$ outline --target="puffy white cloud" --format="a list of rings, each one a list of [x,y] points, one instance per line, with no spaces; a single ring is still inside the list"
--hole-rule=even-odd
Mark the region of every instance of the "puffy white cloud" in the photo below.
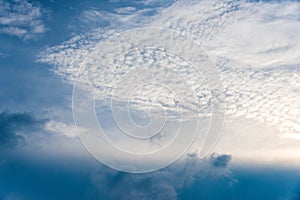
[[[0,33],[8,34],[9,35],[16,36],[23,39],[30,39],[46,31],[46,29],[41,18],[42,18],[42,9],[37,6],[35,6],[25,0],[19,1],[0,1]]]

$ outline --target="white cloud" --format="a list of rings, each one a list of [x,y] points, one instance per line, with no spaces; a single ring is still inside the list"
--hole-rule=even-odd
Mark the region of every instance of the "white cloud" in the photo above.
[[[258,124],[265,124],[274,127],[283,134],[299,134],[300,96],[300,75],[299,71],[300,59],[300,21],[299,2],[292,1],[288,2],[256,2],[234,1],[205,1],[178,1],[170,7],[160,10],[158,14],[146,20],[142,19],[140,24],[134,20],[126,26],[127,22],[122,22],[122,15],[108,14],[115,16],[107,19],[112,24],[105,29],[98,29],[85,35],[78,36],[58,46],[50,47],[39,56],[39,61],[55,65],[54,71],[64,80],[70,83],[74,82],[80,64],[92,49],[94,49],[101,40],[118,31],[135,27],[152,26],[160,26],[175,29],[193,38],[204,47],[216,63],[225,88],[228,117],[233,119],[242,118],[254,121]],[[112,72],[108,69],[92,68],[94,80],[99,80],[99,71],[105,75],[106,82],[98,82],[102,87],[99,96],[103,104],[110,93],[109,89],[122,73],[132,69],[150,64],[163,63],[170,69],[178,69],[183,75],[174,78],[168,82],[184,91],[185,87],[182,82],[181,76],[186,78],[200,97],[205,90],[199,86],[198,78],[188,67],[188,63],[179,61],[178,58],[168,55],[164,52],[150,54],[147,59],[147,53],[138,49],[134,52],[125,54],[116,61],[118,69]],[[170,94],[158,89],[157,91],[145,92],[145,90],[137,90],[137,96],[142,97],[139,108],[143,110],[148,109],[145,103],[149,96],[167,97],[166,101],[161,103],[160,105],[170,108],[168,104]],[[188,98],[182,104],[192,112],[193,105]],[[202,107],[206,111],[210,97],[206,95]],[[154,71],[161,77],[168,72],[167,68],[165,71]],[[262,133],[260,128],[260,132],[254,133],[253,137],[259,139]],[[244,155],[252,156],[248,148]],[[129,80],[124,86],[129,85],[133,80]],[[292,139],[295,135],[285,135]],[[121,28],[116,27],[118,23],[122,24]],[[266,140],[260,140],[259,144]],[[113,22],[118,18],[117,23]],[[243,128],[238,129],[243,132]],[[228,143],[232,145],[232,141]]]
[[[124,7],[115,9],[115,12],[119,14],[126,14],[131,13],[137,10],[135,7],[134,7],[128,6],[130,7]]]
[[[277,2],[257,2],[235,1],[179,1],[172,6],[162,11],[155,20],[154,24],[160,25],[176,29],[181,32],[189,34],[201,43],[210,53],[225,57],[243,63],[251,65],[251,67],[266,67],[274,65],[276,66],[284,64],[292,65],[299,64],[300,30],[300,23],[299,19],[300,15],[300,3],[295,1]]]
[[[69,138],[76,138],[77,136],[76,127],[73,125],[69,125],[65,123],[61,122],[53,121],[48,121],[45,125],[45,130],[50,132],[63,135]]]
[[[16,36],[23,39],[30,39],[46,31],[46,29],[41,18],[42,18],[42,12],[40,7],[34,6],[30,3],[24,0],[19,1],[10,1],[12,2],[4,1],[0,1],[0,33],[8,34],[9,35]]]
[[[212,2],[208,1],[190,2],[181,1],[164,10],[148,24],[158,25],[172,28],[193,36],[202,44],[215,59],[219,68],[225,87],[228,107],[228,115],[233,116],[243,116],[276,126],[284,132],[298,132],[299,98],[299,70],[290,70],[292,64],[296,67],[300,57],[299,49],[300,41],[300,34],[296,34],[300,29],[300,25],[297,19],[297,10],[300,4],[296,2],[280,3],[246,3],[242,1],[234,3],[230,1],[223,2],[219,1]],[[57,66],[55,72],[69,81],[74,81],[79,64],[85,57],[91,48],[95,47],[98,42],[112,32],[98,30],[87,36],[79,36],[61,45],[49,49],[41,56],[40,61],[49,63]],[[128,55],[123,58],[121,71],[126,72],[129,66],[134,65],[138,66],[144,63],[144,58],[132,60],[132,55]],[[176,62],[171,61],[169,57],[158,56],[159,61],[165,60],[171,68],[177,67],[184,69],[187,63],[180,65]],[[110,22],[114,23],[124,17],[114,14],[102,13]],[[198,76],[193,76],[193,72],[183,75],[189,80],[196,80]],[[107,95],[110,91],[104,91],[101,95]],[[134,56],[141,56],[141,52],[137,52]],[[111,82],[115,81],[117,77],[111,77]],[[274,9],[278,12],[266,12]],[[236,37],[232,34],[239,34],[241,37]],[[100,14],[94,11],[89,13]],[[114,29],[117,24],[111,25]],[[98,19],[93,15],[92,19]],[[261,69],[257,69],[258,64]],[[205,91],[198,88],[201,92]]]
[[[147,13],[152,12],[157,12],[162,9],[160,7],[152,8],[147,8],[137,9],[134,7],[122,7],[114,9],[114,11],[110,12],[101,9],[93,8],[83,11],[80,16],[80,20],[85,27],[88,27],[93,29],[101,27],[101,29],[119,30],[123,30],[129,27],[133,28],[144,24],[150,21],[152,17]]]

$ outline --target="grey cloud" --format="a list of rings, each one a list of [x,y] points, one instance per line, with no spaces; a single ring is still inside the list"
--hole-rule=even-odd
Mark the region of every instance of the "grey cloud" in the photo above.
[[[212,154],[211,158],[210,156],[210,161],[213,166],[216,167],[226,167],[229,163],[231,159],[231,155],[224,155],[226,154],[222,155]]]
[[[13,113],[3,112],[1,113],[0,114],[0,148],[7,147],[14,147],[20,144],[24,143],[24,138],[21,133],[28,133],[33,131],[37,129],[44,123],[43,120],[40,120],[36,119],[31,115],[27,113]]]
[[[200,159],[195,156],[189,155],[185,161],[180,161],[169,167],[155,172],[143,174],[130,174],[116,171],[102,167],[95,170],[91,173],[91,180],[97,188],[101,199],[156,199],[160,200],[169,199],[179,199],[180,192],[192,185],[196,182],[214,179],[221,179],[225,177],[229,185],[234,180],[230,175],[229,169],[227,169],[231,156],[227,155],[220,155],[214,154],[207,159]]]

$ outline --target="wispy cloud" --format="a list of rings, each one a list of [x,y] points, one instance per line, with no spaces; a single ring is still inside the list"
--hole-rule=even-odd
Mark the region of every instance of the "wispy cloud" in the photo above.
[[[25,0],[15,1],[4,1],[6,0],[0,2],[0,33],[18,37],[27,40],[44,33],[46,29],[42,20],[42,11],[40,7],[33,5]]]
[[[117,9],[113,12],[111,12],[95,9],[91,9],[83,11],[80,18],[83,24],[84,25],[93,28],[101,27],[104,28],[104,27],[112,29],[113,28],[119,28],[127,26],[135,26],[139,23],[145,23],[146,19],[144,16],[145,16],[150,9],[144,9],[138,10],[133,7],[126,7],[121,9]]]
[[[253,1],[229,1],[231,0],[219,1],[179,1],[170,7],[163,10],[157,17],[153,23],[175,29],[183,33],[188,34],[203,45],[209,52],[218,56],[222,56],[251,66],[260,68],[274,66],[299,64],[300,28],[300,3],[296,1],[261,1],[257,2]]]
[[[70,125],[60,121],[54,121],[50,120],[46,123],[45,124],[45,130],[52,133],[59,134],[66,136],[68,138],[76,138],[77,136],[76,127],[74,125]]]

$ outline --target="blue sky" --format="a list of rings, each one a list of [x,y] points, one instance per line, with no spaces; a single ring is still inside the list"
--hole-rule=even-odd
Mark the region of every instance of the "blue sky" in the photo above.
[[[298,1],[204,1],[158,1],[154,0],[138,1],[25,1],[0,1],[0,170],[0,199],[10,200],[19,199],[194,199],[300,199],[300,123],[299,119],[300,53],[300,5]],[[91,61],[89,81],[96,83],[96,116],[111,140],[129,151],[150,150],[157,148],[172,137],[179,123],[176,96],[182,99],[180,105],[186,118],[183,122],[182,131],[187,137],[194,131],[196,116],[203,116],[200,131],[204,131],[215,94],[208,92],[205,83],[189,66],[185,60],[169,52],[134,49],[119,56],[115,63],[116,67],[100,68],[97,61],[104,62],[101,56],[105,51],[101,45],[108,38],[133,28],[158,27],[172,29],[201,45],[214,64],[224,87],[223,95],[226,106],[224,126],[217,144],[207,157],[200,156],[201,138],[176,162],[165,168],[145,174],[133,174],[111,169],[94,158],[79,138],[77,131],[86,127],[75,127],[72,110],[72,90],[77,76],[81,75],[79,69]],[[149,63],[157,67],[152,71],[167,87],[146,85],[127,91],[136,99],[131,106],[130,116],[138,123],[143,122],[147,124],[150,110],[155,114],[152,122],[160,122],[161,107],[174,118],[156,139],[134,146],[132,141],[120,136],[109,106],[110,100],[117,102],[117,114],[124,129],[129,129],[122,106],[126,105],[121,92],[111,97],[111,90],[120,80],[124,88],[129,88],[140,80],[146,80],[149,70],[124,80],[118,77],[132,69],[146,68]],[[189,88],[196,94],[197,104],[186,92]],[[182,43],[173,43],[181,49],[186,49]],[[167,88],[173,88],[178,93],[174,96]],[[182,73],[177,77],[171,70]],[[161,39],[153,36],[153,41]]]

